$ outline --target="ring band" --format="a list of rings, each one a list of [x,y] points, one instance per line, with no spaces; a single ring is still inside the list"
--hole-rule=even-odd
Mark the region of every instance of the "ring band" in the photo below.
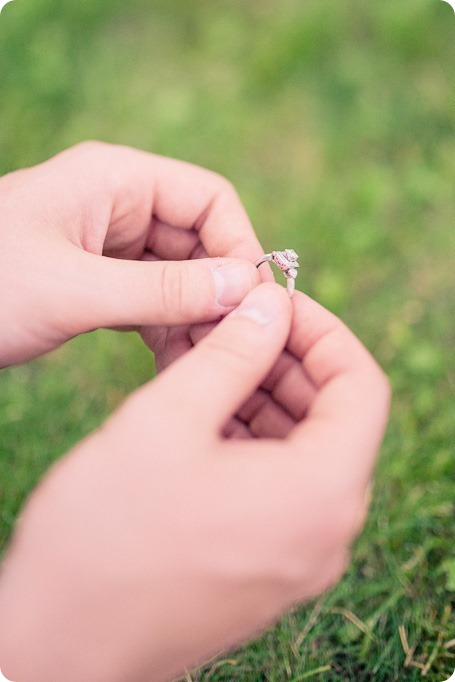
[[[299,266],[298,259],[298,255],[293,249],[286,249],[283,251],[275,251],[263,255],[255,262],[256,268],[266,262],[272,262],[282,271],[286,279],[286,286],[289,296],[292,297],[295,289],[295,282],[298,272],[297,270]]]

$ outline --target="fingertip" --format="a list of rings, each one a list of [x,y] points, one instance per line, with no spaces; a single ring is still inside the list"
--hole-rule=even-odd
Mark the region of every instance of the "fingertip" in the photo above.
[[[215,283],[216,299],[217,303],[222,307],[229,308],[238,305],[252,289],[260,283],[260,278],[256,268],[252,263],[246,260],[236,259],[214,259],[213,270],[213,275]]]
[[[247,318],[261,325],[265,326],[271,323],[278,317],[282,318],[283,324],[286,320],[290,326],[292,312],[292,308],[290,299],[285,289],[277,284],[272,282],[263,282],[256,287],[247,295],[243,301],[231,314],[231,316]]]
[[[251,320],[256,323],[265,325],[274,320],[277,315],[283,315],[284,319],[288,319],[289,327],[292,314],[292,307],[291,302],[283,287],[273,283],[258,283],[244,298],[237,308],[228,314],[227,318],[243,317]],[[219,321],[215,321],[194,324],[190,326],[189,333],[191,340],[194,345],[198,343],[218,326]]]

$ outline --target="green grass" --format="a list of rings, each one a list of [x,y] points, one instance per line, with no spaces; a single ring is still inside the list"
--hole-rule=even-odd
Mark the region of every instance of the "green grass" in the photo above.
[[[226,0],[210,1],[86,0],[14,0],[0,15],[0,173],[35,163],[82,139],[99,138],[193,161],[227,175],[237,187],[266,250],[290,246],[301,254],[300,286],[346,320],[376,356],[391,378],[394,390],[392,418],[378,467],[371,513],[364,533],[356,544],[351,568],[342,583],[327,596],[284,617],[278,626],[253,643],[186,677],[190,680],[257,682],[374,680],[380,682],[447,679],[455,667],[455,369],[454,365],[455,231],[455,18],[449,5],[438,0]],[[21,503],[50,463],[99,423],[127,393],[153,375],[153,360],[135,336],[101,332],[74,340],[53,355],[0,374],[0,543],[4,547]]]

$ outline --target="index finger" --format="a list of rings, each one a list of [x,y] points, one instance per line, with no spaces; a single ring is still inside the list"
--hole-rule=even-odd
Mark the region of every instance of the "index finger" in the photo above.
[[[227,179],[213,172],[185,162],[162,157],[154,157],[157,178],[154,209],[160,220],[177,227],[195,229],[208,255],[243,258],[255,261],[263,252],[262,248],[246,212],[234,187]],[[175,201],[178,196],[180,201]]]
[[[58,187],[70,172],[72,180],[72,193],[61,192],[67,202],[73,201],[78,206],[100,207],[107,221],[96,220],[96,234],[85,236],[86,250],[97,250],[105,240],[109,242],[108,248],[122,252],[127,259],[140,245],[144,246],[149,231],[153,229],[152,218],[170,226],[187,230],[196,230],[208,256],[236,257],[255,261],[263,252],[246,212],[232,184],[221,175],[190,163],[160,156],[128,147],[97,142],[85,142],[59,154],[42,165],[53,178],[49,183],[54,197],[59,196]],[[124,238],[128,235],[132,245]]]
[[[388,415],[390,391],[388,382],[383,372],[363,345],[347,327],[334,315],[300,292],[295,292],[293,299],[293,322],[288,347],[293,354],[301,360],[305,371],[315,387],[315,396],[309,408],[306,419],[293,430],[291,440],[308,450],[309,443],[315,444],[312,452],[315,456],[312,466],[320,471],[322,476],[335,480],[338,474],[344,481],[347,474],[365,483],[369,480],[377,451],[383,437]]]

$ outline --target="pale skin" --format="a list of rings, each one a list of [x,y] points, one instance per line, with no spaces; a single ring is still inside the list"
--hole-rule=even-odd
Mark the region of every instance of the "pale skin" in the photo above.
[[[11,227],[2,237],[9,252],[1,277],[19,282],[13,301],[2,303],[12,336],[2,327],[0,359],[2,366],[23,361],[53,348],[78,333],[102,326],[140,328],[145,340],[156,352],[161,375],[132,394],[106,423],[53,466],[25,505],[0,574],[0,668],[13,682],[163,682],[258,633],[292,605],[318,595],[338,580],[347,565],[351,543],[361,528],[367,509],[371,476],[388,415],[389,390],[386,378],[366,349],[338,319],[299,291],[290,301],[283,286],[261,281],[251,262],[263,253],[237,196],[227,182],[203,169],[121,148],[93,145],[72,150],[44,165],[0,180],[0,202],[10,201],[6,215]],[[239,283],[232,284],[227,305],[218,303],[212,271],[222,266],[239,272]],[[168,259],[185,259],[185,263],[164,263]],[[29,196],[26,206],[17,196]]]

